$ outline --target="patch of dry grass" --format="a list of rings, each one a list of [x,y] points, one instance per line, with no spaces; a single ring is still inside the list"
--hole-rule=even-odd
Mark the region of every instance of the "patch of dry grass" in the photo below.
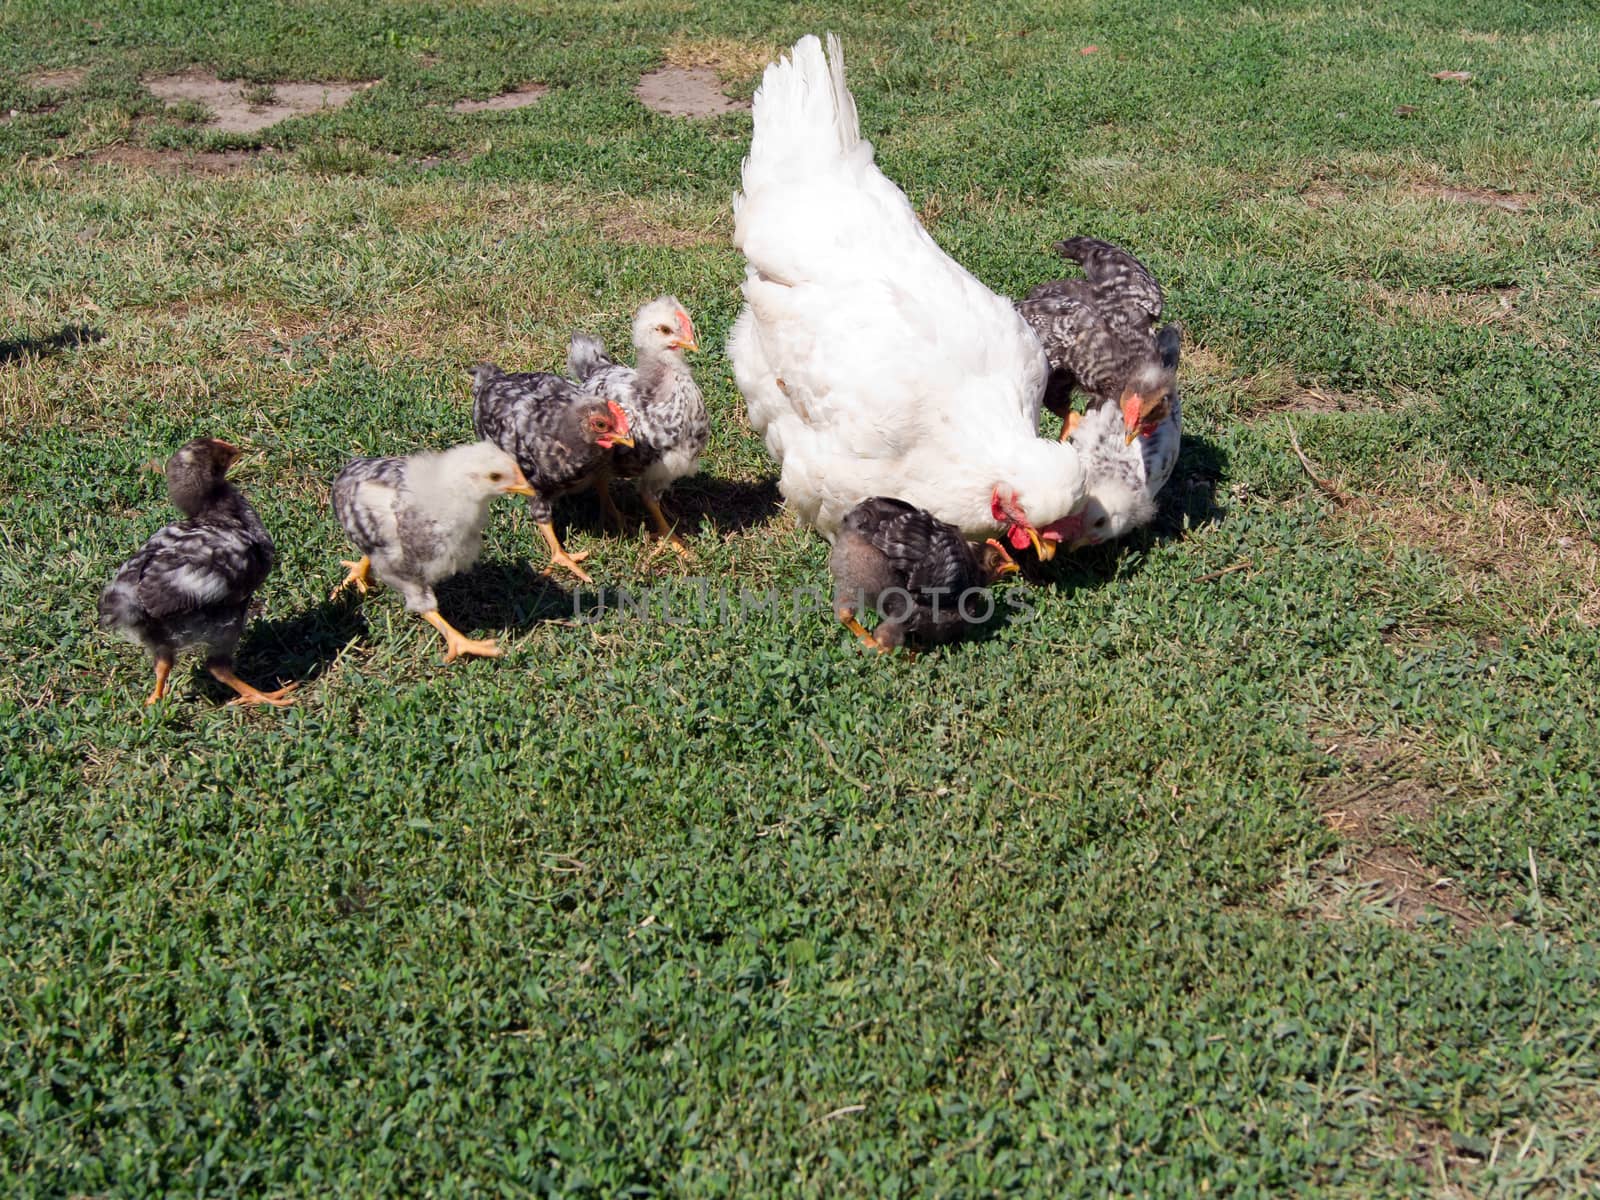
[[[1591,627],[1600,624],[1600,554],[1595,531],[1586,527],[1576,510],[1540,507],[1523,488],[1491,486],[1432,463],[1415,487],[1387,487],[1376,494],[1366,493],[1334,519],[1355,522],[1358,538],[1387,551],[1422,550],[1437,555],[1449,566],[1465,601],[1475,602],[1502,614],[1505,626],[1525,625],[1542,634],[1567,618]]]
[[[685,69],[710,68],[725,82],[745,81],[759,75],[768,63],[775,61],[785,49],[775,42],[763,40],[745,40],[724,36],[696,39],[680,35],[663,49],[662,56],[666,65]]]

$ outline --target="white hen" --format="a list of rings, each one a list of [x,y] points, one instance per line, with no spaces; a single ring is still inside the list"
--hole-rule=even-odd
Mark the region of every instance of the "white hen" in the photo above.
[[[1036,339],[1014,309],[943,252],[923,228],[904,193],[876,168],[870,143],[862,140],[837,38],[829,36],[827,57],[816,36],[801,38],[788,57],[768,66],[754,102],[752,143],[735,201],[735,244],[746,256],[745,307],[729,336],[728,353],[752,422],[781,466],[780,490],[800,519],[832,538],[846,512],[865,497],[897,496],[980,540],[1002,530],[1015,546],[1039,545],[1048,558],[1059,535],[1046,527],[1071,513],[1084,497],[1084,473],[1076,449],[1038,438],[1038,416],[1048,365]]]

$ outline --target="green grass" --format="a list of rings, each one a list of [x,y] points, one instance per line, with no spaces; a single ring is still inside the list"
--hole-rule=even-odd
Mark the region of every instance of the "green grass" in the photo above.
[[[1418,2],[1386,7],[695,3],[100,5],[15,0],[0,19],[0,249],[0,340],[47,339],[74,324],[105,334],[80,346],[8,346],[0,373],[0,786],[0,1173],[14,1195],[1573,1195],[1599,1186],[1600,585],[1596,328],[1600,310],[1600,24],[1591,5]],[[382,591],[359,608],[324,601],[346,548],[325,503],[328,480],[348,456],[445,445],[470,436],[465,365],[557,366],[574,325],[622,342],[634,304],[672,289],[695,314],[715,432],[703,475],[675,492],[700,558],[690,569],[598,529],[591,505],[569,505],[570,537],[608,587],[791,589],[825,584],[825,547],[770,504],[772,465],[749,430],[722,351],[743,265],[727,239],[748,113],[690,122],[649,114],[630,95],[639,73],[702,42],[760,48],[828,27],[843,35],[865,131],[945,246],[994,288],[1016,293],[1057,272],[1049,242],[1082,231],[1126,243],[1156,268],[1187,331],[1185,454],[1157,530],[1066,566],[989,636],[911,661],[870,661],[824,616],[671,624],[588,610],[529,571],[544,559],[523,507],[498,511],[479,570],[443,590],[446,615],[509,646],[504,660],[442,667],[437,637]],[[239,475],[281,549],[239,661],[246,678],[302,680],[295,709],[242,713],[191,665],[168,705],[146,712],[147,664],[94,628],[98,589],[169,511],[151,463],[200,432],[247,444]],[[195,64],[250,81],[381,80],[343,110],[227,137],[149,99],[138,79]],[[157,152],[271,149],[230,175],[177,174]],[[462,117],[448,106],[537,79],[552,89],[534,108]],[[1288,421],[1317,472],[1355,499],[1336,511],[1289,449]],[[70,66],[81,83],[39,90],[28,76]]]

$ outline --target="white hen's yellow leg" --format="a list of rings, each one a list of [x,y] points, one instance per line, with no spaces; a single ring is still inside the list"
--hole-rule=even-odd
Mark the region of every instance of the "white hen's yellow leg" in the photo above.
[[[334,588],[329,597],[330,600],[337,598],[341,592],[352,586],[363,596],[369,591],[371,566],[370,558],[364,555],[357,561],[341,560],[341,564],[349,570],[346,577]]]
[[[449,663],[462,656],[500,657],[503,653],[493,639],[477,640],[468,638],[449,624],[436,609],[419,614],[422,618],[442,634],[446,642],[445,662]]]
[[[265,704],[278,707],[288,707],[293,701],[287,697],[296,689],[297,684],[289,684],[271,692],[263,692],[239,678],[228,665],[211,664],[208,668],[213,677],[233,690],[238,695],[229,705],[244,705]]]
[[[544,572],[547,576],[557,567],[562,567],[572,572],[577,578],[586,583],[593,583],[592,578],[578,565],[590,555],[587,551],[569,555],[562,546],[552,524],[546,522],[539,524],[539,528],[549,547],[551,558],[551,566]]]

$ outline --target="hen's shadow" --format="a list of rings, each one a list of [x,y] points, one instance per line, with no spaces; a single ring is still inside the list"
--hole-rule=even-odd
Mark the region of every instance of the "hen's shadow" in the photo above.
[[[43,357],[60,353],[65,350],[103,340],[106,335],[103,331],[81,325],[68,325],[53,334],[36,337],[26,337],[0,342],[0,365],[7,365],[28,356]]]

